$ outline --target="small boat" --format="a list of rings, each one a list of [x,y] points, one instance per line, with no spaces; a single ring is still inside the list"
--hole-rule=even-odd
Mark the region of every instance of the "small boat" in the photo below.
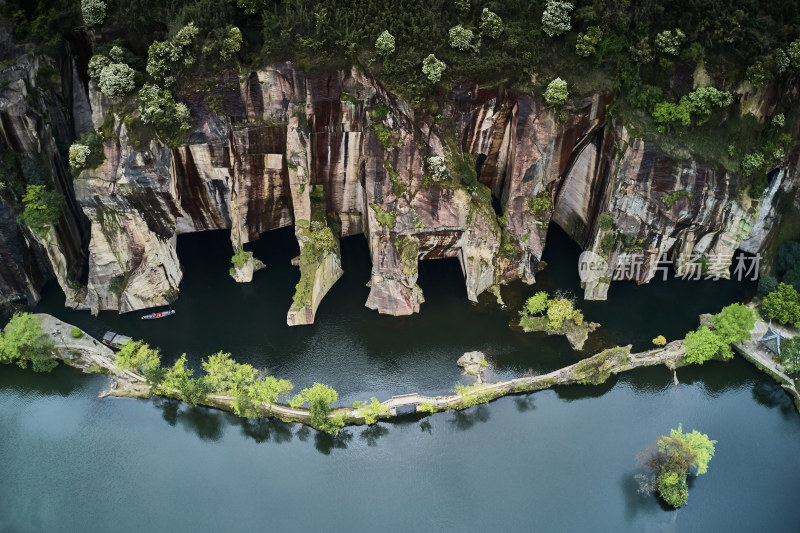
[[[131,338],[127,336],[117,334],[111,331],[107,331],[104,335],[101,341],[104,345],[108,346],[114,350],[119,351],[126,344],[131,341]]]
[[[141,317],[142,320],[150,320],[162,318],[175,314],[177,311],[170,309],[166,311],[156,312]]]

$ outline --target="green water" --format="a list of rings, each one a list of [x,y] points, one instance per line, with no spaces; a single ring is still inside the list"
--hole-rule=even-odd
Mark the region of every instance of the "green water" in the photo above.
[[[64,367],[47,376],[0,366],[0,531],[310,531],[796,531],[800,510],[793,502],[800,486],[800,417],[783,391],[743,360],[678,370],[681,385],[675,387],[665,368],[643,369],[595,387],[571,387],[503,399],[459,413],[444,413],[425,418],[412,416],[366,428],[350,428],[335,438],[279,421],[244,421],[224,412],[183,406],[173,401],[96,398],[109,383],[104,376],[84,376]],[[137,317],[102,313],[97,319],[61,308],[63,296],[53,287],[39,307],[98,335],[110,328],[159,345],[170,360],[186,350],[191,362],[222,348],[301,387],[319,380],[338,389],[342,403],[409,392],[448,392],[461,377],[454,360],[466,350],[486,350],[497,378],[562,367],[604,346],[625,342],[644,349],[658,333],[675,339],[697,325],[696,316],[747,296],[753,285],[724,282],[655,282],[651,285],[613,284],[609,302],[581,303],[587,318],[603,324],[587,353],[574,353],[563,338],[518,334],[507,328],[515,309],[501,310],[488,298],[475,305],[467,302],[457,262],[423,262],[419,278],[427,300],[418,317],[381,317],[364,308],[370,264],[363,238],[343,240],[344,276],[323,301],[314,327],[288,328],[284,320],[298,272],[287,263],[296,251],[290,232],[272,232],[253,248],[269,267],[246,286],[227,279],[228,243],[223,233],[182,236],[178,248],[186,270],[176,317],[145,323]],[[720,442],[707,474],[691,482],[688,506],[676,512],[635,493],[636,452],[679,423],[686,429],[698,428]],[[557,286],[579,290],[575,266],[578,250],[554,229],[545,256],[550,265],[534,287],[511,287],[503,293],[512,306],[536,289]]]

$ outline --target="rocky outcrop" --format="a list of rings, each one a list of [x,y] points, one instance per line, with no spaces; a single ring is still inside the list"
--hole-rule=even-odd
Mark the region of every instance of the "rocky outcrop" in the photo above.
[[[44,240],[11,223],[0,230],[0,256],[12,258],[16,267],[0,275],[1,297],[36,299],[43,280],[54,275],[67,293],[68,305],[83,309],[128,311],[170,303],[177,295],[182,275],[176,249],[178,234],[216,229],[229,229],[233,252],[272,229],[293,225],[299,243],[301,280],[286,320],[290,325],[312,323],[319,303],[341,274],[338,237],[365,233],[373,262],[367,306],[385,314],[404,315],[418,312],[425,299],[417,282],[418,260],[457,258],[462,268],[468,299],[475,301],[483,291],[518,278],[532,284],[551,219],[565,229],[577,242],[609,259],[605,274],[586,284],[586,298],[604,299],[619,256],[635,257],[643,265],[636,273],[622,272],[621,277],[643,283],[654,277],[658,257],[668,253],[680,274],[699,258],[717,258],[706,272],[724,275],[732,253],[739,246],[751,251],[763,249],[778,216],[777,191],[787,189],[789,170],[780,172],[758,207],[739,194],[736,177],[710,164],[672,158],[607,118],[609,97],[599,95],[575,100],[560,114],[545,106],[536,95],[513,93],[502,87],[487,90],[471,84],[456,85],[435,116],[420,114],[360,69],[306,74],[285,63],[245,74],[223,71],[213,94],[178,94],[191,110],[195,122],[184,144],[168,148],[138,117],[135,98],[108,99],[74,71],[76,63],[70,56],[60,70],[61,88],[38,92],[38,100],[26,97],[35,83],[38,58],[16,52],[13,57],[26,58],[15,66],[0,102],[0,127],[5,145],[20,155],[47,155],[55,187],[71,199],[57,228]],[[105,163],[70,179],[56,151],[54,138],[71,139],[91,126],[104,132]],[[248,282],[259,265],[249,260],[231,271],[237,281]],[[446,175],[432,175],[428,161],[436,156],[446,163]],[[56,109],[51,100],[68,92],[69,117]]]

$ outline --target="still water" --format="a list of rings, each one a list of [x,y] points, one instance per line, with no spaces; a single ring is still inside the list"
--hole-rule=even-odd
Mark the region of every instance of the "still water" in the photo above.
[[[84,376],[62,366],[49,376],[0,366],[0,531],[230,531],[250,529],[284,531],[798,531],[800,508],[794,503],[800,484],[800,417],[783,391],[746,362],[738,360],[679,370],[680,386],[674,386],[666,368],[643,369],[597,387],[573,387],[508,398],[467,410],[350,429],[335,438],[279,421],[243,421],[229,414],[163,400],[97,399],[108,383],[104,376]],[[558,287],[579,291],[575,265],[579,251],[554,227],[544,259],[550,264],[535,287],[516,286],[503,291],[511,309],[499,309],[489,296],[476,305],[467,302],[459,268],[453,261],[424,262],[419,277],[427,300],[419,317],[381,317],[362,307],[368,293],[369,261],[363,237],[343,240],[344,276],[321,304],[314,327],[285,327],[285,315],[298,274],[287,262],[297,250],[290,231],[267,233],[252,249],[269,266],[248,286],[227,279],[229,245],[223,232],[182,236],[178,247],[186,271],[176,317],[144,324],[134,315],[101,314],[98,318],[62,309],[63,295],[51,287],[37,310],[51,312],[97,335],[108,329],[142,338],[162,349],[168,362],[185,352],[196,367],[203,356],[221,349],[303,387],[319,380],[339,390],[341,403],[408,392],[444,393],[461,379],[454,360],[466,350],[486,351],[498,378],[561,367],[608,345],[629,343],[642,350],[658,333],[675,339],[696,326],[698,312],[716,312],[725,304],[748,297],[752,283],[666,281],[644,286],[615,282],[608,302],[581,302],[586,317],[603,325],[584,353],[572,352],[564,339],[517,333],[507,327],[523,298],[536,289]],[[635,493],[636,452],[679,423],[689,430],[698,428],[720,442],[708,473],[691,482],[688,506],[674,513]]]

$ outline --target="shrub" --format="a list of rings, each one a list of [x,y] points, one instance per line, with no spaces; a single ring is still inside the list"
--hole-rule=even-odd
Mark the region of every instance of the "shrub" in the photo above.
[[[757,86],[765,86],[768,82],[772,80],[774,76],[772,71],[772,67],[766,59],[760,58],[752,65],[747,68],[745,76],[747,80],[748,80]]]
[[[679,29],[675,29],[674,31],[666,30],[658,34],[655,39],[656,48],[663,53],[670,55],[679,55],[681,46],[683,45],[686,40],[685,34]]]
[[[463,51],[471,50],[472,46],[473,32],[470,30],[460,25],[452,27],[449,31],[449,43],[451,47]]]
[[[577,38],[576,49],[576,54],[581,57],[588,57],[595,54],[597,44],[602,40],[603,34],[602,29],[598,26],[592,26],[588,28],[586,33],[579,33]]]
[[[610,214],[606,213],[601,213],[598,218],[598,225],[602,231],[609,231],[614,229],[614,219]]]
[[[27,225],[32,231],[42,237],[46,236],[50,228],[56,225],[61,215],[61,210],[65,204],[65,200],[63,195],[52,189],[48,189],[43,185],[27,185],[26,193],[22,198],[24,209],[20,217],[20,221]]]
[[[92,79],[98,79],[103,68],[111,64],[111,60],[107,57],[103,55],[93,55],[90,59],[88,65],[88,73]]]
[[[503,31],[503,24],[501,18],[496,14],[487,8],[483,8],[481,15],[479,26],[482,34],[490,38],[495,39],[501,35]]]
[[[571,29],[570,13],[574,8],[572,3],[556,0],[547,0],[546,6],[541,19],[544,32],[551,37],[563,34]]]
[[[548,329],[553,330],[557,330],[562,327],[564,321],[575,318],[576,311],[572,301],[564,297],[556,297],[556,298],[549,300],[547,305]]]
[[[779,274],[785,273],[793,269],[800,261],[800,243],[795,241],[786,241],[779,246],[776,256],[775,267]]]
[[[379,55],[386,56],[392,54],[395,50],[395,39],[393,35],[386,30],[384,30],[378,37],[376,41],[375,46],[376,51]]]
[[[157,132],[164,142],[173,147],[180,143],[191,128],[191,119],[188,108],[182,103],[176,103],[170,91],[162,89],[156,85],[145,84],[139,92],[140,103],[139,107],[142,123],[153,125]]]
[[[794,71],[800,71],[800,38],[791,43],[786,50],[786,55],[788,56],[789,64],[790,68]]]
[[[73,328],[71,332],[71,336],[76,339],[80,338],[84,335],[83,334],[82,330],[79,328]]]
[[[608,256],[614,249],[616,245],[616,237],[614,233],[609,233],[604,235],[600,243],[600,249],[603,255]]]
[[[70,166],[75,170],[79,170],[85,167],[88,159],[91,153],[91,149],[85,145],[77,143],[73,143],[70,147],[68,157]]]
[[[564,105],[567,101],[568,97],[568,89],[567,82],[560,78],[556,78],[549,83],[544,94],[544,99],[548,105],[556,107]]]
[[[666,338],[662,335],[658,335],[658,336],[653,339],[652,338],[652,343],[657,346],[662,346],[666,345]]]
[[[745,176],[749,176],[758,171],[762,170],[767,164],[763,154],[760,152],[753,152],[755,153],[745,154],[743,157],[741,164],[742,171]]]
[[[148,59],[146,70],[153,77],[163,81],[166,86],[172,85],[176,80],[178,75],[183,68],[191,65],[195,62],[190,49],[199,31],[191,22],[179,30],[175,36],[169,41],[153,41],[148,50]]]
[[[795,373],[800,372],[800,336],[797,336],[785,339],[781,343],[781,353],[780,357],[781,363],[785,370],[790,373]]]
[[[295,408],[299,407],[308,402],[309,414],[309,422],[313,427],[333,433],[338,432],[338,424],[333,424],[328,417],[331,411],[331,404],[338,400],[338,394],[333,388],[319,383],[314,383],[312,387],[304,389],[291,400],[290,405]]]
[[[248,252],[242,249],[238,249],[231,259],[233,266],[238,269],[243,267],[252,256],[252,252]]]
[[[523,309],[523,313],[530,316],[539,314],[545,311],[548,305],[548,293],[544,291],[540,291],[528,298]]]
[[[535,215],[538,219],[542,219],[546,214],[551,205],[551,200],[547,191],[541,191],[536,197],[528,199],[528,208],[529,212]]]
[[[75,143],[70,146],[68,157],[71,169],[75,173],[85,169],[93,169],[99,167],[105,159],[105,154],[102,134],[94,131],[84,133]]]
[[[115,366],[121,370],[128,370],[142,373],[149,383],[156,385],[160,384],[163,380],[165,373],[160,364],[161,355],[158,349],[151,349],[148,344],[138,341],[130,341],[117,353],[116,357]]]
[[[750,308],[740,303],[736,303],[724,307],[721,312],[711,317],[711,322],[715,328],[715,332],[727,347],[723,355],[727,356],[731,355],[729,345],[733,343],[744,341],[750,339],[750,332],[753,328],[755,323],[754,311]]]
[[[431,54],[424,59],[423,64],[422,71],[429,81],[433,83],[440,81],[442,74],[446,68],[445,63],[437,59],[434,54]]]
[[[227,36],[222,41],[220,48],[220,55],[223,60],[227,60],[241,49],[242,41],[242,35],[240,29],[237,27],[231,27],[228,31]]]
[[[101,25],[105,19],[106,15],[106,5],[104,1],[100,0],[81,0],[81,11],[84,22],[88,26],[94,26]]]

